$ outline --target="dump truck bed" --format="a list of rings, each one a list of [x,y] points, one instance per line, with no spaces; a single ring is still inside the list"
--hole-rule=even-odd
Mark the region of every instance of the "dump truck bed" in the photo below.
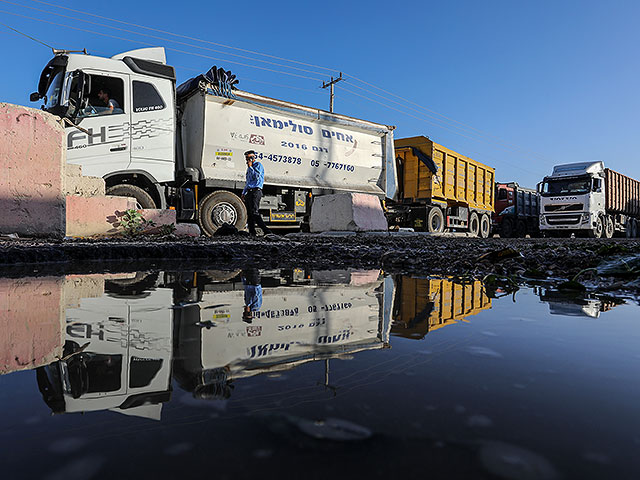
[[[605,208],[607,212],[621,214],[636,218],[640,218],[640,181],[634,179],[607,168],[605,171],[605,184],[606,188],[605,195]]]
[[[243,152],[254,149],[265,168],[265,184],[324,190],[341,190],[394,197],[396,186],[392,127],[335,114],[236,90],[231,98],[222,97],[201,89],[185,99],[181,99],[182,117],[182,137],[185,166],[200,171],[202,178],[218,182],[226,182],[225,187],[238,188],[244,185],[246,168]]]
[[[419,201],[423,200],[447,202],[449,204],[462,204],[474,209],[489,211],[494,211],[494,189],[495,169],[483,164],[436,143],[423,136],[395,139],[396,156],[402,158],[402,169],[399,181],[399,195],[403,201]]]

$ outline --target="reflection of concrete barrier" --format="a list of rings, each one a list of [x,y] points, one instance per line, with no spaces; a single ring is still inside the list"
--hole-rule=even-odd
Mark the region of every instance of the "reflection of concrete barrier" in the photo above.
[[[63,193],[65,155],[64,142],[64,130],[53,115],[34,109],[4,103],[0,103],[0,203],[0,233],[15,233],[25,236],[46,236],[63,237],[65,233],[65,199]]]
[[[338,231],[367,231],[388,230],[388,225],[378,198],[372,195],[356,193],[342,193],[338,194],[315,197],[313,202],[310,221],[311,232]]]
[[[64,278],[45,277],[41,278],[0,279],[0,375],[18,370],[30,369],[51,363],[62,355],[63,331],[65,314],[62,302],[62,294]]]

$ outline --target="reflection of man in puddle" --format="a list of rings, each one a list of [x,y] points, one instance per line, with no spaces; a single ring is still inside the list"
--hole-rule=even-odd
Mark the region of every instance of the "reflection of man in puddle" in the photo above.
[[[259,310],[262,305],[262,288],[259,270],[255,268],[248,268],[242,271],[242,279],[244,287],[244,299],[243,322],[251,323],[255,312]]]

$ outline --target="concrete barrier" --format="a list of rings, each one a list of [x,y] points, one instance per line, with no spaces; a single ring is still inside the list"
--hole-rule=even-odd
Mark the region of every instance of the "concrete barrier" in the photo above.
[[[53,115],[34,109],[0,102],[0,213],[0,233],[16,233],[22,236],[41,237],[63,237],[65,233],[64,169],[66,154],[64,147],[64,130]]]
[[[71,237],[83,237],[109,235],[113,235],[122,233],[120,214],[130,209],[136,209],[136,203],[135,199],[128,197],[105,196],[90,197],[66,196],[66,236]]]
[[[310,224],[310,232],[345,231],[361,232],[368,231],[384,231],[388,230],[388,224],[378,198],[372,195],[357,193],[341,193],[339,194],[325,195],[314,198],[311,211]]]

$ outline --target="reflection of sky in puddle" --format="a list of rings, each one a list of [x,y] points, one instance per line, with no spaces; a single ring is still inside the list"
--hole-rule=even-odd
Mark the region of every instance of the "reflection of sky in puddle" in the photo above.
[[[248,323],[243,315],[247,278],[243,271],[70,276],[61,278],[1,279],[4,363],[0,386],[2,461],[15,478],[52,477],[68,471],[99,475],[141,476],[209,472],[213,461],[219,474],[238,477],[264,473],[263,468],[303,468],[306,464],[323,465],[308,475],[342,476],[364,471],[452,478],[481,478],[489,472],[507,478],[631,478],[638,466],[635,454],[640,444],[637,305],[602,297],[576,298],[539,288],[522,287],[515,295],[492,299],[480,282],[455,283],[447,279],[415,279],[402,276],[384,277],[378,272],[309,272],[301,270],[260,271],[261,307]],[[377,455],[394,461],[380,468]],[[38,462],[29,461],[37,451]]]

